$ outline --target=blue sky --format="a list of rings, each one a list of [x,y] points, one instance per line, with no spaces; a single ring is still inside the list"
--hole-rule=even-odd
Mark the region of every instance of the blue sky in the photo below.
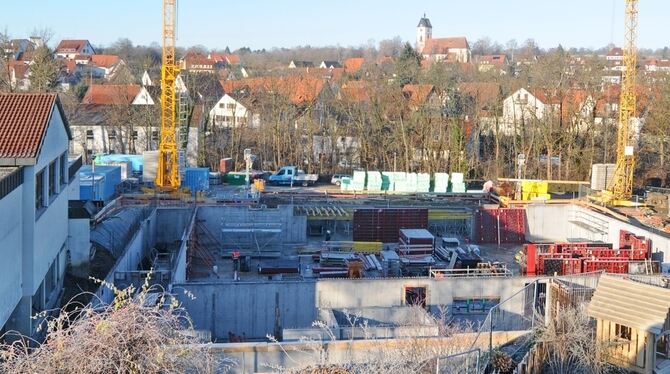
[[[229,46],[233,49],[245,46],[255,49],[304,45],[323,46],[328,45],[357,46],[399,36],[404,40],[414,41],[416,24],[425,11],[432,24],[434,37],[466,36],[471,43],[484,36],[503,44],[513,38],[520,44],[531,37],[542,47],[554,47],[560,43],[566,47],[600,47],[612,42],[621,45],[623,37],[623,0],[428,0],[424,1],[378,0],[342,0],[336,1],[314,0],[246,0],[242,1],[206,0],[180,0],[178,8],[178,46],[201,44],[211,49]],[[95,45],[108,45],[121,37],[127,37],[137,45],[160,41],[162,0],[21,0],[4,3],[0,15],[0,28],[5,29],[14,37],[24,37],[36,28],[49,27],[54,33],[53,42],[65,38],[87,38]],[[649,48],[659,48],[670,44],[666,27],[670,4],[669,0],[640,0],[640,21],[638,46]]]

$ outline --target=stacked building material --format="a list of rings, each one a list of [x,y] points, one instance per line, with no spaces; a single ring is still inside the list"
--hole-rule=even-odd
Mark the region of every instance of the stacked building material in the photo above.
[[[401,256],[414,255],[432,255],[434,250],[434,237],[427,229],[400,229],[398,252]]]
[[[378,192],[382,191],[383,183],[382,174],[378,171],[368,171],[367,174],[367,190],[373,192]]]
[[[430,177],[430,173],[417,173],[417,175],[416,192],[421,193],[426,193],[430,192],[430,184],[431,182]]]
[[[445,193],[448,191],[449,179],[449,174],[447,173],[434,173],[434,186],[433,191],[436,193]]]
[[[394,175],[394,188],[395,192],[399,192],[404,193],[408,191],[407,186],[407,177],[406,173],[402,172],[395,172]]]
[[[348,177],[342,177],[340,181],[340,190],[343,191],[352,191],[352,187],[351,189],[352,183],[352,178]]]
[[[417,173],[406,173],[406,187],[405,192],[409,193],[413,193],[417,192]]]
[[[365,189],[366,179],[366,172],[364,171],[354,171],[353,176],[351,180],[350,186],[350,190],[355,191],[362,191]]]
[[[382,172],[382,190],[387,191],[395,191],[395,173],[393,172]]]
[[[428,209],[416,208],[364,208],[354,210],[353,223],[353,240],[367,242],[397,243],[400,228],[428,228]]]
[[[611,182],[614,175],[615,169],[615,164],[592,164],[591,183],[591,189],[598,191],[606,189]]]
[[[548,200],[552,197],[548,193],[548,182],[542,181],[521,181],[522,196],[522,200],[528,201],[529,200]]]
[[[515,244],[525,243],[525,234],[526,222],[525,209],[521,208],[496,208],[492,209],[479,209],[474,213],[475,223],[475,241],[478,243]]]
[[[156,178],[158,165],[158,151],[146,151],[142,154],[143,158],[142,179],[144,183],[154,183]]]
[[[660,267],[660,263],[650,260],[650,241],[622,230],[621,235],[622,248],[614,249],[612,244],[598,243],[562,243],[540,244],[528,244],[524,246],[525,263],[523,265],[527,275],[562,275],[604,271],[612,273],[648,274],[658,272]]]
[[[454,193],[465,193],[466,191],[466,185],[464,181],[464,177],[463,173],[451,173],[451,192]]]

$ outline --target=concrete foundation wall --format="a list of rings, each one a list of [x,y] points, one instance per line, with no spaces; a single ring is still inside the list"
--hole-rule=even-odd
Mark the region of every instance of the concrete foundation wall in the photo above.
[[[312,322],[316,320],[315,295],[315,282],[296,282],[270,281],[265,283],[189,284],[173,285],[172,289],[189,313],[194,322],[196,329],[211,331],[213,339],[228,340],[228,332],[249,338],[263,339],[268,335],[275,335],[275,297],[279,293],[279,305],[282,327],[287,328],[299,328],[310,327]],[[184,291],[188,291],[194,298],[189,297]]]
[[[118,259],[114,266],[105,279],[105,281],[115,284],[117,287],[122,286],[123,280],[117,279],[115,276],[117,272],[127,272],[137,270],[142,259],[146,256],[150,249],[154,247],[156,242],[156,230],[157,224],[156,215],[156,210],[154,210],[147,219],[142,222],[139,228],[130,241],[125,250],[123,256]],[[93,297],[93,301],[100,301],[106,303],[112,303],[114,296],[114,292],[103,284],[96,293],[98,300]]]
[[[88,217],[83,219],[70,219],[68,227],[68,246],[70,253],[70,264],[72,267],[74,274],[85,277],[89,274],[88,264],[91,250],[90,233],[90,225]]]
[[[281,239],[284,244],[300,244],[305,243],[307,239],[306,234],[307,221],[305,216],[293,216],[293,206],[281,206],[275,209],[257,209],[244,206],[203,206],[198,208],[198,219],[203,221],[207,228],[222,242],[223,236],[222,229],[226,223],[235,224],[281,224]]]
[[[156,229],[156,242],[163,243],[171,243],[182,239],[185,228],[189,226],[193,212],[193,208],[156,208],[156,219],[159,223]]]
[[[250,339],[262,339],[268,334],[274,334],[275,322],[275,295],[278,291],[283,328],[308,328],[317,318],[319,309],[347,309],[404,306],[405,287],[427,287],[427,305],[433,307],[450,306],[456,298],[490,298],[504,300],[509,298],[536,279],[523,277],[477,279],[473,278],[436,279],[428,278],[368,279],[326,279],[313,282],[306,281],[294,282],[271,281],[262,283],[190,283],[173,285],[173,290],[193,319],[196,329],[211,331],[214,339],[225,340],[229,331],[239,335],[243,334]],[[524,314],[525,300],[522,294],[504,304],[501,310],[509,313],[510,318]],[[190,298],[183,290],[195,298]]]

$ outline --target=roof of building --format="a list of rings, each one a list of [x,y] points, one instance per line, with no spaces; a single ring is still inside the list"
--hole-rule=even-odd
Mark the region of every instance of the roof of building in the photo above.
[[[340,68],[342,67],[340,63],[338,61],[330,60],[325,60],[321,63],[324,64],[326,68]]]
[[[435,87],[429,84],[406,84],[402,89],[403,94],[409,99],[410,105],[414,106],[418,106],[426,103],[431,94],[434,93]]]
[[[9,63],[9,67],[13,70],[16,78],[19,79],[26,77],[29,70],[30,65],[27,64],[23,61],[10,61]]]
[[[497,103],[500,99],[501,91],[501,87],[499,84],[492,82],[465,82],[458,85],[458,91],[473,98],[479,104],[483,106],[488,106]]]
[[[468,49],[469,47],[466,37],[449,37],[447,38],[436,38],[427,40],[422,53],[430,55],[439,54],[448,54],[450,49]]]
[[[88,43],[88,40],[62,40],[58,45],[55,50],[56,53],[67,53],[80,52],[83,47]]]
[[[367,81],[347,81],[340,89],[340,99],[350,102],[358,103],[369,102],[371,98],[370,92],[371,90],[370,83]]]
[[[484,55],[479,57],[478,59],[478,63],[481,64],[488,64],[496,66],[504,66],[507,61],[506,55],[502,54],[498,55]]]
[[[623,49],[619,47],[614,47],[608,52],[608,56],[623,56]]]
[[[39,154],[44,136],[45,136],[54,107],[57,108],[63,120],[68,137],[71,138],[70,130],[64,112],[57,95],[52,93],[1,93],[0,98],[0,135],[0,158],[23,159],[35,159]]]
[[[321,93],[325,86],[325,80],[309,76],[287,76],[285,77],[268,77],[248,78],[237,80],[220,81],[221,85],[226,93],[246,88],[252,91],[263,91],[267,93],[277,93],[288,98],[294,104],[304,104],[313,102]]]
[[[310,61],[293,60],[291,61],[295,66],[296,67],[313,67],[314,65],[314,63]]]
[[[361,57],[353,57],[345,60],[343,66],[344,64],[344,68],[345,72],[350,73],[354,73],[360,70],[362,66],[365,62],[365,59]]]
[[[425,14],[424,14],[419,23],[417,27],[423,27],[432,28],[432,26],[429,19],[427,18]]]
[[[82,104],[105,105],[118,105],[131,104],[139,93],[142,87],[139,85],[98,85],[94,84],[89,87],[82,101]]]
[[[663,288],[645,284],[612,276],[602,275],[599,280],[598,285],[588,306],[587,312],[592,317],[609,321],[655,334],[660,334],[664,329],[664,325],[670,309],[670,289]]]
[[[100,67],[103,67],[108,68],[113,66],[117,64],[121,61],[120,57],[116,55],[91,55],[90,57],[90,61],[96,65]]]
[[[208,57],[216,62],[224,62],[231,65],[235,65],[240,63],[240,59],[239,55],[234,54],[220,53],[210,53]]]

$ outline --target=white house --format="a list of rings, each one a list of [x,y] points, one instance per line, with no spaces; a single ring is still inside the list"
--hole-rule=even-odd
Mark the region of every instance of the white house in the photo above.
[[[95,51],[91,45],[88,40],[62,40],[56,48],[54,53],[57,58],[73,59],[78,55],[91,55],[95,54]]]
[[[0,94],[0,107],[4,108],[0,117],[0,176],[0,211],[5,213],[0,214],[0,271],[0,323],[4,331],[15,330],[25,335],[35,335],[37,327],[41,320],[30,318],[35,314],[58,305],[68,256],[68,188],[76,172],[68,160],[68,144],[71,137],[69,127],[59,100],[56,94]]]
[[[153,86],[153,82],[148,72],[145,70],[141,78],[142,86]]]
[[[209,112],[210,124],[219,127],[243,127],[260,128],[260,114],[252,112],[252,106],[253,100],[248,97],[239,96],[237,99],[228,94],[224,94],[223,96],[214,106]]]
[[[561,95],[552,95],[542,90],[536,90],[530,91],[524,88],[520,88],[503,100],[503,122],[501,129],[506,133],[510,134],[520,126],[528,125],[551,116],[560,116],[561,123],[569,123],[577,125],[582,131],[593,117],[596,104],[595,100],[583,90],[572,90],[565,92]]]

